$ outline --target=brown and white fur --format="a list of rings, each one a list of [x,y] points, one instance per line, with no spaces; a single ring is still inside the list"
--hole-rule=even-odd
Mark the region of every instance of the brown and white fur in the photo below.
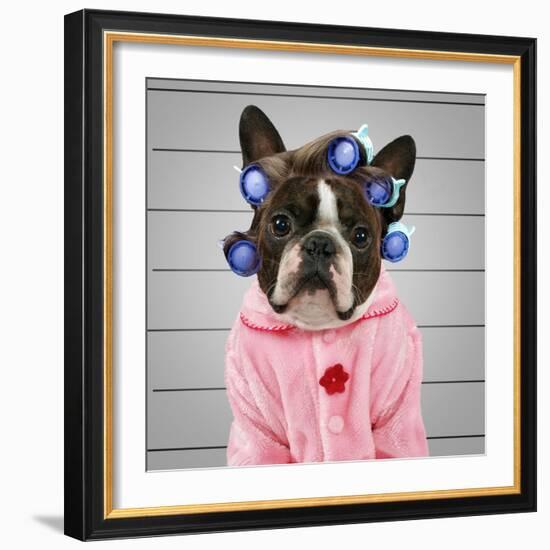
[[[365,178],[387,176],[409,180],[413,172],[416,154],[414,139],[409,136],[401,136],[384,147],[376,156],[371,165],[362,166],[344,177],[332,172],[326,159],[327,145],[333,137],[350,133],[343,130],[325,135],[293,151],[287,151],[279,134],[267,116],[255,106],[248,106],[242,113],[240,123],[240,138],[244,167],[253,162],[260,165],[269,178],[271,190],[267,198],[255,211],[251,226],[247,232],[236,232],[225,239],[225,252],[238,239],[245,238],[255,243],[262,258],[262,265],[258,275],[259,284],[274,311],[285,321],[306,330],[319,330],[338,327],[351,322],[362,316],[368,307],[381,269],[380,244],[388,225],[402,217],[407,185],[401,188],[399,201],[391,208],[375,208],[364,198],[362,182]]]

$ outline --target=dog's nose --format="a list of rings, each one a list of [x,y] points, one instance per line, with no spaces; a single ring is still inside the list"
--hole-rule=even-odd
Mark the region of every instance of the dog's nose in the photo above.
[[[319,259],[330,259],[336,252],[336,248],[332,239],[328,235],[314,234],[306,239],[303,245],[304,249],[309,256]]]

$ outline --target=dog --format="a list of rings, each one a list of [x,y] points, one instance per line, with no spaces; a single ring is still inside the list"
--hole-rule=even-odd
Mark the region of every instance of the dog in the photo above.
[[[227,448],[227,464],[232,466],[415,457],[428,456],[426,434],[421,412],[422,350],[421,334],[407,308],[400,302],[392,280],[382,261],[383,246],[403,215],[407,189],[415,165],[416,149],[412,136],[400,136],[373,155],[370,139],[344,129],[324,135],[295,150],[287,151],[278,131],[264,112],[252,104],[242,111],[239,127],[244,176],[254,169],[252,187],[240,190],[255,210],[249,230],[230,234],[222,243],[230,266],[239,263],[235,247],[244,243],[245,263],[254,269],[239,274],[257,274],[229,334],[225,350],[225,384],[233,416]],[[330,156],[330,149],[341,141],[357,158],[357,166],[348,171]],[[393,182],[392,199],[380,208],[369,194],[381,182]]]

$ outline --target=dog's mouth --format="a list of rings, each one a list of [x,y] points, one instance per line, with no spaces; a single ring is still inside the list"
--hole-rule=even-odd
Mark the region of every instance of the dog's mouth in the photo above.
[[[271,291],[268,297],[269,302],[273,310],[279,314],[284,313],[288,308],[293,299],[304,293],[308,293],[313,296],[317,291],[327,291],[334,308],[334,310],[339,319],[343,321],[347,320],[351,317],[356,306],[356,300],[354,295],[352,307],[345,311],[339,311],[337,307],[337,291],[330,273],[326,273],[318,269],[310,274],[303,276],[297,283],[287,302],[283,304],[277,304],[272,301],[272,295],[273,291]]]

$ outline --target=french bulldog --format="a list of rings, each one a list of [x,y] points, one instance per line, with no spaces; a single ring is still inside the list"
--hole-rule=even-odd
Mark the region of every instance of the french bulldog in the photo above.
[[[226,254],[232,244],[243,236],[256,244],[263,261],[257,279],[272,308],[281,318],[301,328],[315,330],[338,327],[357,319],[365,312],[381,269],[380,243],[390,223],[400,220],[404,211],[407,184],[413,172],[416,156],[415,142],[411,136],[401,136],[387,145],[377,154],[372,163],[346,175],[338,175],[331,171],[327,161],[327,146],[334,137],[350,131],[338,131],[323,136],[296,150],[287,151],[277,130],[267,116],[256,106],[248,106],[242,113],[239,129],[244,168],[252,163],[260,165],[269,179],[271,193],[261,207],[254,207],[254,216],[250,229],[244,233],[236,233],[225,240],[224,247]],[[376,208],[365,200],[362,183],[366,178],[377,179],[391,176],[407,181],[400,189],[398,202],[390,208]]]
[[[381,149],[368,164],[363,157],[358,167],[346,175],[335,173],[327,159],[327,149],[334,137],[350,134],[347,130],[334,131],[288,152],[277,129],[258,106],[246,106],[240,118],[239,133],[244,169],[253,164],[260,167],[269,182],[269,192],[261,204],[255,204],[251,226],[247,231],[231,233],[223,242],[226,257],[233,244],[244,239],[255,246],[261,259],[256,280],[246,296],[227,343],[225,373],[228,396],[234,414],[227,454],[229,465],[262,464],[427,455],[426,438],[420,410],[420,387],[422,367],[421,336],[411,316],[398,299],[389,275],[382,265],[381,244],[389,226],[403,217],[408,183],[412,175],[417,154],[413,137],[402,135]],[[394,205],[382,209],[365,199],[365,181],[390,179],[405,180]]]

